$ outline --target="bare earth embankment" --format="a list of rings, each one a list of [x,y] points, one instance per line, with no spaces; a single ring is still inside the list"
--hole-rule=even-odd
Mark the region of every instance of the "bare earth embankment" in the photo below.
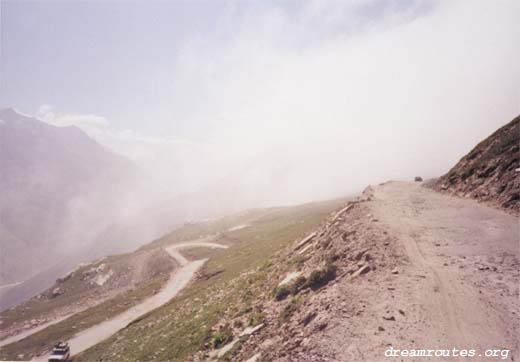
[[[415,183],[389,182],[366,190],[359,201],[336,202],[323,208],[326,214],[302,210],[300,216],[292,209],[260,218],[257,223],[233,234],[234,246],[210,259],[191,286],[169,303],[141,317],[109,338],[75,357],[78,361],[116,360],[229,361],[283,362],[410,361],[468,361],[519,360],[519,282],[520,276],[519,225],[517,217],[471,200],[442,194]],[[389,357],[384,355],[391,350],[475,350],[475,357]],[[84,346],[72,343],[73,348],[82,349],[103,337],[101,323],[93,340]],[[190,265],[187,251],[181,254],[179,264]],[[169,250],[175,257],[179,250]],[[491,350],[494,357],[484,355]],[[304,221],[304,215],[314,221]]]
[[[503,211],[488,207],[475,201],[441,194],[413,183],[389,182],[366,190],[360,202],[349,204],[336,212],[305,238],[297,240],[278,257],[267,272],[268,285],[256,287],[255,295],[259,295],[252,305],[264,312],[263,328],[228,355],[226,361],[286,362],[419,361],[468,361],[519,360],[519,266],[519,226],[517,218]],[[442,356],[420,357],[388,356],[391,350],[441,350]],[[219,322],[234,325],[237,319],[231,314]],[[462,349],[475,352],[473,357],[459,355]],[[192,361],[204,361],[204,354],[199,354]],[[486,351],[495,355],[486,358]]]
[[[436,190],[450,194],[473,199],[504,209],[515,215],[520,216],[520,115],[499,129],[477,145],[454,166],[448,173],[433,181],[430,185]]]
[[[502,359],[503,355],[485,358],[485,351],[491,349],[510,350],[506,360],[519,360],[519,326],[520,320],[519,285],[520,275],[518,218],[472,201],[446,196],[411,183],[391,182],[374,188],[373,200],[365,204],[373,216],[372,222],[387,233],[389,238],[397,242],[396,246],[406,257],[398,268],[380,271],[369,280],[361,281],[362,289],[346,285],[344,291],[360,293],[349,298],[357,312],[354,316],[328,331],[318,344],[321,350],[332,350],[333,360],[342,361],[385,360],[384,353],[391,347],[395,349],[464,349],[476,351],[475,358],[461,357],[459,359],[477,361]],[[395,357],[390,359],[410,361],[439,361],[439,357]],[[455,358],[441,357],[442,360],[459,360]]]

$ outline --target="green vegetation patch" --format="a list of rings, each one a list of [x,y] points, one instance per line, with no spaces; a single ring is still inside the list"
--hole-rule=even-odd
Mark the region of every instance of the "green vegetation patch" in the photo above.
[[[222,347],[224,345],[232,341],[233,340],[233,336],[232,329],[228,326],[218,331],[213,337],[212,341],[212,345],[214,349],[218,349]]]
[[[283,323],[289,319],[300,307],[302,301],[301,298],[297,297],[293,297],[289,303],[283,308],[279,316],[279,320],[280,324]]]
[[[158,360],[185,361],[187,357],[198,351],[212,349],[216,325],[223,318],[231,323],[235,319],[243,320],[242,324],[255,325],[264,319],[261,302],[272,297],[269,291],[275,281],[273,273],[281,273],[280,266],[269,265],[273,255],[314,228],[334,210],[343,204],[344,199],[325,202],[308,204],[295,207],[275,208],[256,213],[254,220],[250,220],[248,227],[231,232],[224,231],[219,242],[229,241],[233,246],[225,250],[216,250],[203,269],[203,274],[210,275],[217,271],[222,271],[210,279],[198,279],[182,291],[180,295],[108,339],[76,356],[74,361],[113,360],[124,361],[147,360],[154,359]],[[225,227],[237,225],[238,223],[229,222]],[[177,236],[170,235],[169,238],[181,241]],[[200,235],[196,231],[192,230],[193,235]]]
[[[327,263],[323,268],[316,270],[312,271],[307,282],[307,286],[314,290],[319,288],[325,285],[330,281],[336,279],[337,266],[331,263]]]

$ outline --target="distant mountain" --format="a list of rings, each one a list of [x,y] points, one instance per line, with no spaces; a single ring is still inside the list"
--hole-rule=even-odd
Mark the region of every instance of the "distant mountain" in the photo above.
[[[234,213],[244,209],[302,202],[302,195],[308,194],[309,190],[298,188],[294,181],[307,175],[308,169],[301,171],[291,166],[291,160],[272,162],[276,155],[265,155],[238,168],[218,182],[210,183],[199,191],[169,198],[176,185],[170,185],[170,190],[158,191],[132,162],[97,143],[76,126],[57,127],[9,109],[0,110],[0,218],[0,286],[21,281],[25,283],[0,290],[0,309],[14,305],[50,287],[56,279],[74,268],[78,263],[103,257],[107,255],[128,252],[169,232],[186,222],[215,218]]]
[[[57,127],[9,109],[2,109],[0,113],[0,218],[0,286],[21,281],[25,282],[9,288],[0,288],[0,309],[12,306],[48,288],[59,277],[65,274],[81,262],[97,259],[107,255],[128,252],[167,233],[186,222],[221,216],[250,206],[255,203],[246,198],[250,190],[237,187],[237,182],[244,179],[244,174],[229,178],[198,192],[169,199],[167,190],[158,191],[144,174],[130,161],[99,144],[77,127]]]
[[[136,190],[142,187],[138,168],[127,159],[112,152],[96,142],[75,126],[57,127],[19,113],[12,109],[2,109],[0,115],[0,284],[20,281],[55,264],[75,251],[86,246],[112,223],[130,211],[138,202]]]
[[[438,179],[433,186],[437,190],[475,199],[499,206],[516,214],[520,213],[520,115],[499,129],[490,136],[481,142],[469,153],[460,160],[449,172]]]

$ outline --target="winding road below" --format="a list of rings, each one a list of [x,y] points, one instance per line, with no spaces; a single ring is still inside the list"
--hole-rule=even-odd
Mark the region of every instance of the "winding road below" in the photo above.
[[[134,320],[166,303],[176,296],[190,281],[194,275],[204,264],[209,259],[204,259],[192,261],[187,260],[178,250],[193,248],[214,248],[225,249],[229,246],[208,242],[200,242],[195,241],[172,245],[163,249],[180,264],[180,267],[173,271],[169,280],[160,292],[145,300],[138,305],[133,307],[111,319],[80,332],[68,341],[72,352],[76,354],[81,352],[108,338],[115,333],[126,326]],[[45,362],[49,357],[48,355],[44,357]]]

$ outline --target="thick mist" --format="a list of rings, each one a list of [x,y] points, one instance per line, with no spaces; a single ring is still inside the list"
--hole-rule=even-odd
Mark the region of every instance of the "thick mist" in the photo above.
[[[282,7],[276,3],[242,4],[228,3],[218,15],[215,27],[209,32],[192,32],[168,46],[176,49],[175,56],[167,61],[167,70],[160,77],[150,69],[161,108],[156,119],[141,119],[147,130],[117,128],[100,116],[77,122],[93,137],[136,161],[164,186],[165,195],[181,195],[192,192],[233,192],[233,204],[249,207],[293,203],[339,196],[358,191],[368,184],[391,179],[409,179],[414,176],[433,177],[443,173],[479,141],[518,113],[520,70],[515,61],[520,55],[516,43],[520,34],[515,16],[520,9],[517,2],[470,1],[389,3],[372,2],[373,8],[362,2],[328,3],[312,1]],[[41,117],[58,123],[60,116],[43,109]]]
[[[475,144],[518,114],[520,77],[518,40],[520,29],[515,17],[520,9],[517,1],[373,1],[325,2],[320,1],[243,3],[229,1],[213,8],[187,3],[87,3],[79,9],[63,9],[59,3],[24,5],[10,1],[4,7],[5,30],[3,98],[0,102],[19,108],[54,126],[76,125],[101,144],[131,159],[141,168],[143,177],[138,187],[130,182],[106,186],[107,182],[94,183],[68,201],[64,250],[76,248],[79,239],[92,240],[108,231],[131,235],[127,237],[115,237],[120,245],[134,245],[166,232],[173,222],[211,217],[251,207],[291,204],[352,194],[371,184],[393,179],[410,179],[417,174],[425,178],[442,175]],[[38,51],[41,71],[36,76],[22,65]],[[91,18],[97,23],[94,29],[74,20]],[[37,25],[50,22],[57,24],[59,33]],[[22,17],[28,5],[36,7],[29,18]],[[67,49],[57,60],[53,46]],[[56,22],[66,11],[68,22]],[[49,45],[42,48],[44,36]]]
[[[437,3],[403,12],[392,10],[374,22],[355,16],[358,4],[339,7],[336,2],[330,7],[317,2],[305,7],[295,16],[277,8],[264,8],[244,13],[233,13],[222,23],[231,23],[237,29],[225,44],[216,40],[227,35],[219,33],[188,41],[175,65],[182,77],[176,88],[175,95],[194,94],[175,114],[175,119],[191,117],[193,123],[205,121],[206,129],[201,131],[208,139],[181,163],[184,170],[206,168],[209,179],[223,170],[234,170],[237,181],[274,203],[297,202],[339,195],[358,190],[368,184],[395,178],[409,178],[416,174],[429,178],[444,173],[477,142],[518,114],[520,69],[515,63],[519,52],[514,43],[520,34],[511,3],[467,2],[457,1]]]
[[[184,222],[216,217],[248,208],[292,204],[351,195],[369,185],[392,179],[441,176],[477,143],[520,113],[519,22],[519,1],[367,1],[327,2],[310,0],[299,2],[224,2],[220,4],[172,2],[87,2],[78,7],[64,7],[61,2],[32,3],[9,1],[2,3],[2,76],[0,105],[16,108],[62,130],[59,143],[51,137],[44,146],[38,130],[25,133],[26,143],[5,132],[4,139],[16,156],[5,156],[2,162],[5,219],[0,225],[3,241],[11,249],[2,256],[14,266],[1,276],[4,282],[16,282],[53,265],[20,292],[13,292],[11,303],[51,284],[55,277],[69,271],[77,262],[131,250],[164,234]],[[135,164],[92,146],[73,126],[79,127],[102,146],[130,159]],[[27,267],[15,261],[24,253]],[[0,132],[8,128],[7,119],[0,122]],[[8,111],[15,119],[27,116]],[[52,260],[40,258],[51,253]],[[31,160],[29,169],[23,160]]]

